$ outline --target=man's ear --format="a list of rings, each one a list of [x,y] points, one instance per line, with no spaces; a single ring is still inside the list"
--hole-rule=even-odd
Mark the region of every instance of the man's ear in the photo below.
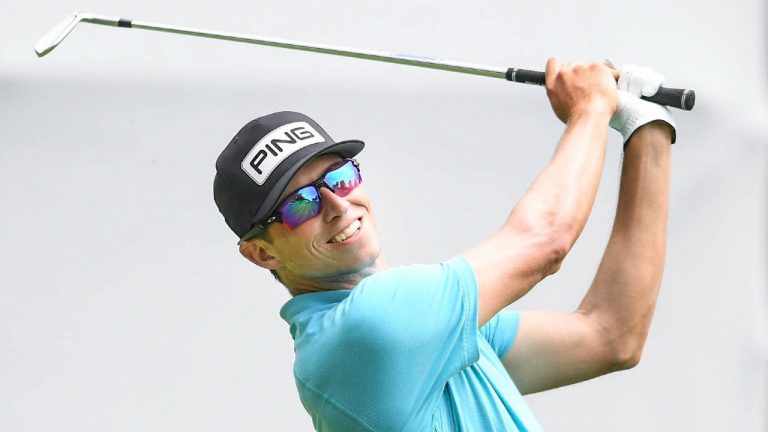
[[[251,262],[259,266],[270,270],[274,270],[284,266],[283,262],[280,259],[273,255],[271,251],[266,248],[258,239],[253,239],[255,240],[248,241],[241,244],[239,249],[241,254]]]

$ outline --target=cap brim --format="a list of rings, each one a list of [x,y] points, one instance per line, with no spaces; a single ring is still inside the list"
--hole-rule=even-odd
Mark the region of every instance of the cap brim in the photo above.
[[[300,170],[311,160],[321,155],[334,153],[339,155],[343,158],[352,158],[361,152],[365,145],[363,141],[357,140],[345,140],[312,152],[301,154],[299,150],[299,159],[291,162],[291,166],[274,185],[264,201],[264,204],[270,203],[267,205],[263,205],[259,212],[253,217],[252,224],[262,220],[274,212],[279,203],[279,200],[290,182],[295,175]],[[241,237],[240,241],[247,237],[252,230],[250,230]]]

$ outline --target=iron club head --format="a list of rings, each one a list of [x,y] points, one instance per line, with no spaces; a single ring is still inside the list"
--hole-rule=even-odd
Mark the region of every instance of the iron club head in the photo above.
[[[35,45],[35,51],[38,57],[43,57],[59,45],[64,38],[76,27],[78,23],[83,22],[113,26],[119,26],[120,19],[95,15],[86,13],[74,12],[59,23],[43,36]]]
[[[74,12],[63,20],[43,36],[38,41],[35,45],[35,51],[38,57],[43,57],[55,48],[74,28],[82,18],[78,12]]]

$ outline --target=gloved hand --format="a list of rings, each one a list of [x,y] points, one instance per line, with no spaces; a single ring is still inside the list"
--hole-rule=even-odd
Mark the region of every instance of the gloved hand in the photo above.
[[[620,76],[618,82],[618,96],[617,109],[610,121],[609,125],[623,135],[624,143],[624,150],[632,133],[640,127],[655,120],[660,120],[669,124],[673,128],[672,143],[676,141],[676,124],[667,107],[640,99],[640,96],[653,96],[664,81],[664,77],[649,68],[633,65],[624,65],[620,67],[616,67],[611,60],[606,60],[607,66],[620,70]]]

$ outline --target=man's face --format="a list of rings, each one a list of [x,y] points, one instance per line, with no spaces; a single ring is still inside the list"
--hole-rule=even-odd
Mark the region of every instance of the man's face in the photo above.
[[[367,193],[361,184],[344,197],[339,197],[326,187],[320,188],[321,206],[319,214],[295,228],[291,228],[284,224],[272,223],[267,228],[271,243],[270,253],[282,261],[283,267],[281,271],[291,272],[304,279],[331,278],[360,272],[373,265],[380,254],[380,247],[376,225]],[[295,175],[285,190],[281,200],[293,191],[317,180],[325,174],[330,166],[341,159],[338,155],[327,154],[314,158]],[[360,228],[352,233],[340,243],[337,236],[354,224],[360,222]]]

